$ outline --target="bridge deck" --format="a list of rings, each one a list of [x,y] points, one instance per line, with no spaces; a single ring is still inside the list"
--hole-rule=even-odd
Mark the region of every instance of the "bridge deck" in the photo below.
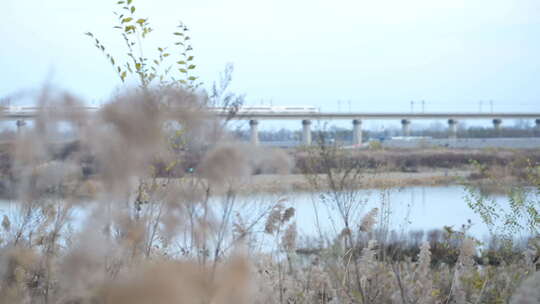
[[[392,113],[360,112],[313,112],[309,113],[303,112],[271,112],[263,111],[259,112],[254,111],[250,112],[239,112],[231,119],[244,120],[250,119],[259,120],[291,120],[310,119],[317,120],[362,119],[366,120],[373,119],[383,120],[390,119],[483,119],[492,119],[496,118],[503,119],[540,119],[540,113],[524,112],[509,113],[511,112],[489,113],[459,112],[410,113]],[[0,120],[19,119],[31,119],[36,117],[39,112],[39,108],[25,108],[21,111],[14,111],[0,107]],[[79,111],[96,112],[100,108],[94,107],[85,107],[74,111]],[[219,111],[216,115],[220,117],[228,117],[228,113]],[[57,113],[61,114],[68,114],[66,110],[58,109]],[[55,109],[46,109],[49,111],[55,113]]]
[[[309,119],[320,120],[343,119],[423,119],[447,119],[451,118],[456,119],[491,119],[495,118],[524,119],[536,119],[540,118],[540,113],[467,113],[463,112],[431,113],[378,113],[356,112],[347,113],[339,112],[302,113],[257,113],[239,113],[234,116],[233,119],[257,119],[261,120],[282,119]]]

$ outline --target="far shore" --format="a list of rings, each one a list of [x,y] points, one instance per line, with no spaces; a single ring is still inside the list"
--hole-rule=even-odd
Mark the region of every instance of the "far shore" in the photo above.
[[[412,186],[441,186],[446,185],[459,184],[468,179],[468,178],[473,171],[467,170],[427,169],[425,171],[413,172],[396,172],[364,173],[357,178],[358,183],[353,185],[353,189],[375,189],[394,188]],[[327,190],[330,188],[324,186],[315,188],[313,186],[303,174],[257,174],[249,177],[234,181],[236,193],[243,195],[288,193],[295,192],[314,192]],[[101,192],[103,185],[91,179],[73,187],[68,186],[78,197],[91,197]],[[170,179],[173,183],[177,182],[185,186],[199,188],[195,184],[191,184],[192,178],[174,178]],[[227,189],[226,187],[213,188],[213,194],[216,195],[224,194]],[[326,177],[323,173],[317,176],[321,185],[325,185]],[[158,183],[165,182],[165,178],[157,178]]]
[[[457,170],[440,169],[415,172],[396,172],[364,173],[358,179],[358,184],[354,187],[357,189],[372,189],[393,188],[411,186],[436,186],[458,184],[467,179],[473,171],[467,170]],[[303,174],[261,174],[252,176],[241,185],[240,192],[244,194],[264,193],[295,192],[309,192],[314,191],[313,187]],[[321,173],[318,177],[324,182],[327,177]],[[319,190],[327,190],[325,189],[316,189]]]
[[[384,172],[370,172],[364,173],[357,178],[358,183],[353,185],[352,189],[386,189],[417,186],[433,187],[438,186],[462,185],[467,184],[479,187],[484,193],[504,193],[503,184],[507,186],[522,184],[516,179],[512,177],[498,179],[497,182],[483,178],[472,178],[475,170],[459,169],[438,169],[426,168],[417,172],[388,171]],[[242,196],[262,194],[308,193],[330,190],[326,182],[327,177],[322,173],[315,177],[319,179],[319,187],[315,188],[303,174],[258,174],[239,180],[234,180],[236,193]],[[104,186],[95,179],[91,178],[81,183],[64,185],[62,193],[55,193],[62,197],[67,193],[74,197],[85,198],[93,198],[103,192]],[[189,187],[199,188],[205,183],[196,185],[191,183],[194,179],[183,177],[185,178],[172,178],[168,181]],[[227,187],[219,187],[212,190],[213,195],[221,195],[226,193]],[[166,178],[157,178],[158,183],[165,183]],[[0,197],[7,198],[5,192]]]

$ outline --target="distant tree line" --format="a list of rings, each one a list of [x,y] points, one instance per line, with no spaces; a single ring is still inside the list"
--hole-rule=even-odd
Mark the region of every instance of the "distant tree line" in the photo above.
[[[540,137],[540,130],[530,125],[518,123],[512,126],[503,126],[498,130],[492,127],[473,126],[469,127],[463,126],[458,126],[457,135],[458,138],[484,138],[507,137]],[[259,141],[274,142],[300,141],[302,136],[302,131],[282,128],[278,130],[258,130]],[[352,141],[353,129],[333,126],[322,130],[312,130],[312,135],[314,139],[319,136],[323,136],[327,139],[338,142],[348,142]],[[450,135],[448,128],[442,124],[435,124],[427,128],[412,128],[410,132],[410,136],[416,136],[436,138],[446,138]],[[398,127],[394,127],[383,130],[363,130],[363,140],[380,139],[396,136],[402,136],[402,130]],[[237,138],[244,140],[249,140],[250,136],[250,129],[239,129],[233,131]]]

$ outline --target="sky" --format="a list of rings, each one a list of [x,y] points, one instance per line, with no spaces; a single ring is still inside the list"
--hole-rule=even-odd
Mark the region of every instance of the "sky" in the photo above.
[[[134,0],[137,16],[148,19],[155,30],[145,42],[145,55],[151,57],[158,46],[171,45],[176,24],[181,20],[189,27],[197,66],[196,72],[208,89],[229,62],[234,65],[232,91],[245,95],[247,105],[312,105],[327,111],[392,112],[411,111],[411,101],[415,102],[412,111],[421,111],[424,99],[424,111],[480,111],[490,111],[492,102],[494,111],[540,111],[540,0],[335,0],[331,1],[281,0],[264,1],[252,0]],[[0,19],[0,97],[49,84],[76,94],[91,104],[103,103],[114,91],[122,88],[122,84],[108,62],[84,33],[90,31],[97,35],[118,59],[126,53],[121,36],[114,30],[116,1],[101,0],[85,1],[61,0],[2,0],[3,15]]]

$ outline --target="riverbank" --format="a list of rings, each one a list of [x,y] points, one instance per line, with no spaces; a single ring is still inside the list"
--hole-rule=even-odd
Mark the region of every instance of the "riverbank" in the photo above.
[[[285,151],[282,156],[290,158],[290,174],[275,174],[264,168],[252,168],[256,174],[242,180],[239,184],[239,192],[246,194],[257,193],[272,193],[292,191],[308,192],[315,190],[302,173],[310,172],[326,185],[323,164],[338,172],[354,165],[356,172],[362,172],[361,176],[352,187],[357,189],[374,188],[390,188],[408,186],[434,186],[460,183],[466,181],[487,189],[491,187],[495,191],[500,191],[499,185],[493,187],[494,181],[512,185],[526,181],[530,168],[540,164],[540,150],[496,149],[436,149],[432,148],[422,149],[380,149],[358,150],[338,150],[330,161],[323,162],[316,150],[303,148],[292,151]],[[81,165],[83,178],[74,187],[66,186],[83,196],[103,188],[94,180],[99,179],[99,165],[91,158],[82,158],[77,154],[80,146],[75,143],[67,146],[55,146],[51,148],[53,159],[48,162],[72,160],[83,162]],[[13,170],[14,146],[0,146],[0,196],[8,195],[18,175]],[[161,178],[188,180],[191,174],[185,172],[194,168],[197,175],[198,161],[182,162],[166,174],[156,173]]]
[[[540,163],[540,149],[455,149],[443,148],[401,149],[397,148],[389,149],[349,150],[341,150],[333,154],[334,159],[325,166],[338,166],[343,163],[351,163],[359,168],[390,172],[395,171],[411,172],[428,169],[459,170],[474,170],[472,163],[488,167],[503,167],[512,168],[516,171],[528,166]],[[296,166],[294,172],[299,174],[302,168],[307,168],[315,172],[325,172],[320,159],[321,155],[315,151],[303,150],[299,149],[293,154]],[[506,172],[511,174],[516,172]]]
[[[365,173],[358,177],[358,182],[355,187],[357,189],[369,189],[392,188],[410,186],[435,186],[456,184],[468,178],[472,171],[466,170],[430,170],[421,172],[395,172]],[[309,192],[314,190],[313,187],[303,174],[288,174],[284,175],[274,174],[261,174],[250,176],[240,187],[240,192],[245,194],[262,193],[299,192]],[[325,184],[326,176],[322,174],[318,174],[321,184]]]

